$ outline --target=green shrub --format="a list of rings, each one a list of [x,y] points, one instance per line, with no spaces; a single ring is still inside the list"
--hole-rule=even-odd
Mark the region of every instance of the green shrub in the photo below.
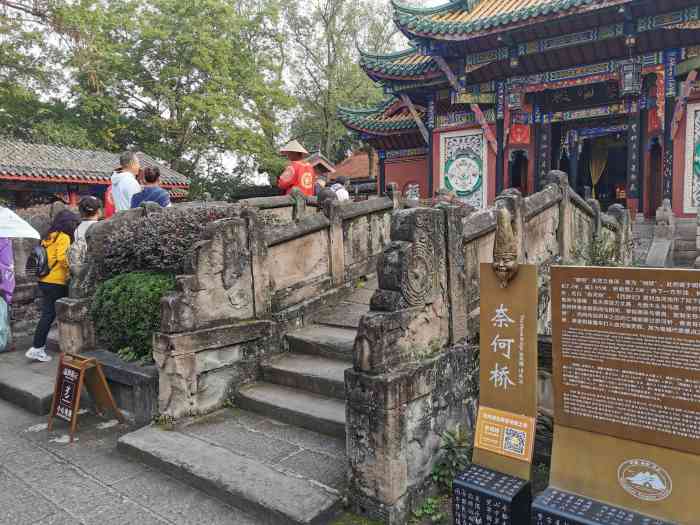
[[[91,307],[91,316],[94,323],[98,340],[109,350],[135,361],[150,361],[152,357],[152,334],[160,328],[160,299],[175,288],[175,280],[172,275],[140,272],[121,274],[98,285]]]
[[[103,250],[103,258],[100,263],[99,274],[101,279],[106,279],[129,272],[157,272],[175,274],[185,273],[186,262],[197,242],[203,239],[208,225],[217,220],[234,217],[240,211],[232,205],[219,205],[214,204],[200,207],[194,206],[169,208],[160,213],[152,213],[135,222],[127,221],[118,225],[104,241]]]
[[[452,481],[468,467],[471,462],[474,438],[473,433],[465,429],[459,424],[456,429],[445,431],[442,435],[441,449],[443,456],[439,462],[433,467],[432,478],[441,492],[445,494],[452,494]]]

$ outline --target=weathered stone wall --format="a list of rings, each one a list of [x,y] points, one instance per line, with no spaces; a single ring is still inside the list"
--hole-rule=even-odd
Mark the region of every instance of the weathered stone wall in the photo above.
[[[159,369],[159,412],[175,418],[209,412],[220,407],[225,400],[230,399],[240,384],[252,381],[257,377],[260,360],[280,350],[280,343],[276,335],[274,323],[252,319],[217,327],[176,334],[157,333],[154,342],[154,359]]]

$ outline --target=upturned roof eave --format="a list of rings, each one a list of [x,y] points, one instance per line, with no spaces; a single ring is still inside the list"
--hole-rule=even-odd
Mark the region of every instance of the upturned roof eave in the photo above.
[[[394,81],[412,81],[431,80],[445,76],[441,71],[430,71],[430,72],[413,75],[401,75],[389,74],[384,72],[371,69],[361,66],[364,71],[373,81],[378,82],[385,80]]]
[[[570,0],[563,0],[569,7],[563,7],[556,11],[546,11],[547,6],[541,7],[534,13],[527,13],[526,10],[516,12],[508,16],[498,15],[485,20],[481,20],[465,22],[439,22],[422,19],[417,21],[407,20],[407,16],[399,12],[394,12],[394,21],[398,29],[409,39],[424,39],[446,41],[465,41],[511,31],[526,26],[578,15],[597,10],[632,3],[634,0]],[[437,13],[430,13],[421,15],[408,15],[412,19],[420,16],[427,17]],[[425,28],[415,28],[419,24]]]

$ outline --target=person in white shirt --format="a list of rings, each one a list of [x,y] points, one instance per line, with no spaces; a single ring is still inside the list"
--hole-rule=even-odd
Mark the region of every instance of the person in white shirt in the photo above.
[[[74,234],[74,244],[85,239],[88,229],[99,221],[102,204],[100,200],[93,196],[87,196],[82,198],[78,206],[81,217],[81,222]]]
[[[127,151],[120,156],[120,168],[113,173],[111,177],[112,187],[112,198],[117,212],[127,210],[131,208],[132,197],[143,190],[136,178],[139,172],[140,167],[140,163],[138,158],[134,152]]]
[[[346,188],[347,182],[347,177],[341,176],[337,178],[335,183],[331,186],[331,190],[335,192],[340,202],[350,201],[350,196]]]

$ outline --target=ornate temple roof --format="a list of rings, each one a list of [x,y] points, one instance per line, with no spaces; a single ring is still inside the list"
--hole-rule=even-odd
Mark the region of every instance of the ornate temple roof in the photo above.
[[[372,108],[360,109],[338,108],[338,117],[345,126],[356,131],[378,135],[400,134],[412,131],[417,131],[417,125],[407,107],[399,99],[391,98]],[[425,118],[425,109],[419,106],[415,107],[421,118]]]
[[[373,80],[385,79],[400,80],[415,80],[436,78],[443,75],[438,66],[430,56],[421,55],[414,47],[403,51],[385,55],[374,55],[360,52],[360,65]]]
[[[418,36],[451,39],[467,38],[470,33],[486,31],[511,24],[549,15],[562,14],[566,12],[588,7],[594,9],[606,7],[611,3],[603,0],[453,0],[440,6],[429,8],[410,7],[400,3],[396,0],[392,0],[395,11],[395,22],[405,33]]]

